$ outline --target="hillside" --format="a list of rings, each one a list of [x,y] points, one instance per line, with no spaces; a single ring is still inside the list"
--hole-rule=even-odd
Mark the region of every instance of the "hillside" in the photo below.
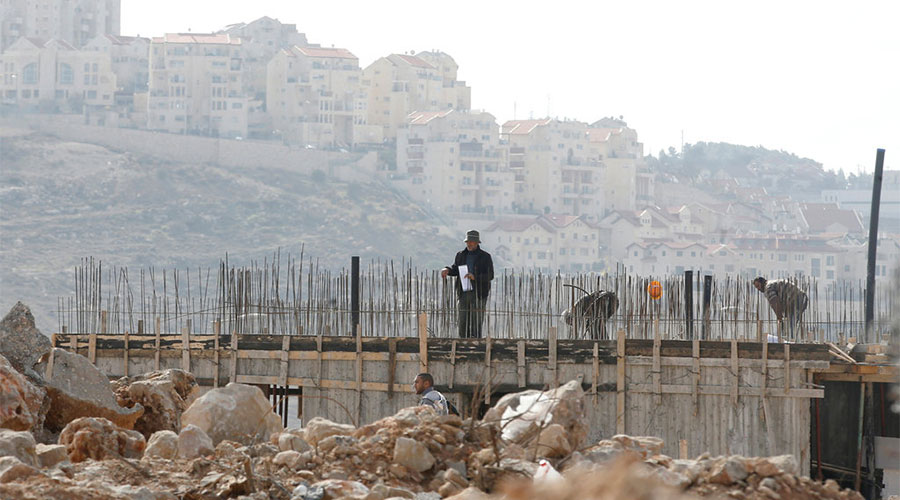
[[[56,297],[71,294],[73,269],[83,257],[93,256],[111,265],[134,267],[179,268],[215,267],[227,252],[230,261],[239,265],[271,256],[276,249],[298,256],[302,245],[306,254],[329,268],[349,267],[350,255],[359,255],[364,259],[398,259],[413,256],[416,266],[440,266],[458,250],[458,239],[439,235],[440,224],[418,207],[381,184],[336,181],[317,171],[311,176],[280,170],[249,170],[205,164],[185,164],[114,151],[95,145],[62,141],[49,136],[6,129],[0,135],[0,307],[9,308],[19,299],[31,306],[42,331],[56,331]]]
[[[822,189],[843,189],[854,180],[845,178],[843,172],[825,171],[819,162],[783,151],[770,150],[760,146],[744,146],[725,143],[699,142],[695,144],[685,144],[683,154],[670,147],[668,153],[660,150],[658,158],[648,157],[648,163],[654,171],[689,180],[701,186],[713,179],[735,179],[745,187],[764,187],[770,195],[790,195],[799,201],[819,201]]]

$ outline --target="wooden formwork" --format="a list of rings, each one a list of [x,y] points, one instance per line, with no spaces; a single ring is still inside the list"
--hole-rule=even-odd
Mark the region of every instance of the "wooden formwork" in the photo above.
[[[192,372],[202,386],[215,387],[231,382],[297,388],[302,390],[302,415],[304,420],[319,416],[341,422],[368,423],[416,403],[411,384],[417,372],[428,371],[435,377],[436,387],[450,397],[466,414],[504,394],[529,389],[547,389],[577,378],[585,390],[591,442],[619,433],[658,436],[665,440],[664,454],[696,456],[705,451],[715,454],[767,455],[794,454],[807,474],[809,465],[810,399],[823,397],[823,391],[813,383],[813,374],[829,369],[831,356],[826,345],[693,340],[628,339],[621,329],[615,340],[558,339],[552,327],[546,339],[469,339],[429,338],[423,326],[418,337],[318,336],[290,335],[191,335],[187,329],[178,334],[103,335],[62,333],[53,335],[53,346],[84,354],[111,378],[174,367]]]

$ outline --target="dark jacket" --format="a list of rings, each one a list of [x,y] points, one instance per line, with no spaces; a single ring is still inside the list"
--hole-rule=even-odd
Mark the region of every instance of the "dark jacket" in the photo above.
[[[474,268],[468,271],[475,276],[473,286],[478,298],[482,299],[486,299],[489,294],[494,273],[492,259],[489,253],[483,250],[479,245],[474,252],[475,258]],[[454,262],[452,266],[446,266],[449,271],[448,275],[459,277],[459,266],[467,264],[468,249],[464,249],[456,254]],[[458,295],[463,294],[461,282],[458,278],[456,281],[456,290]]]

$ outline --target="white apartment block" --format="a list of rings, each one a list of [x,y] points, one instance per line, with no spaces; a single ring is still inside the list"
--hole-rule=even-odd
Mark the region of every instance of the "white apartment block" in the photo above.
[[[507,267],[518,268],[536,268],[546,271],[575,272],[604,269],[604,262],[599,256],[598,228],[580,216],[549,214],[542,215],[509,217],[498,220],[482,232],[482,239],[500,264]]]
[[[149,61],[150,39],[148,38],[102,34],[84,44],[83,50],[100,52],[109,55],[112,69],[116,76],[117,84],[117,91],[126,94],[132,94],[136,92],[147,92],[149,84]]]
[[[147,127],[152,130],[164,131],[172,133],[187,133],[225,137],[243,137],[247,135],[248,125],[248,99],[243,90],[241,40],[225,34],[175,33],[152,39],[150,53],[150,77]]]
[[[363,70],[363,86],[368,88],[368,124],[381,127],[383,139],[392,141],[396,139],[398,130],[406,125],[407,117],[411,112],[439,111],[448,109],[467,110],[471,107],[470,89],[465,83],[456,80],[457,65],[449,55],[434,52],[415,54],[393,54],[378,59]]]
[[[295,47],[278,51],[268,65],[267,109],[271,117],[274,129],[286,142],[317,147],[352,147],[356,142],[356,131],[363,131],[366,125],[366,95],[360,84],[361,73],[357,57],[344,48]]]
[[[97,52],[80,50],[62,40],[43,40],[22,37],[0,54],[0,95],[4,104],[27,110],[49,112],[68,112],[81,113],[87,107],[103,107],[113,105],[117,86],[116,77],[112,70],[109,55]]]
[[[62,40],[79,49],[91,39],[103,34],[120,35],[120,0],[3,0],[0,4],[0,52],[9,47],[21,37]]]
[[[592,154],[587,134],[588,128],[585,123],[574,121],[562,121],[550,118],[537,120],[512,120],[503,124],[500,137],[508,144],[510,168],[516,175],[515,210],[522,213],[561,213],[584,216],[591,220],[599,218],[603,205],[602,194],[603,166],[599,154]]]
[[[414,199],[424,202],[445,213],[472,213],[494,215],[511,213],[514,176],[507,167],[505,150],[500,147],[497,124],[494,116],[486,112],[471,112],[449,109],[441,111],[415,112],[409,115],[406,127],[400,129],[397,141],[397,169],[396,182]]]
[[[654,196],[654,176],[647,171],[643,161],[643,144],[638,142],[636,130],[627,127],[623,121],[610,118],[605,118],[592,124],[587,132],[591,147],[592,156],[601,158],[604,168],[604,181],[602,185],[603,211],[626,210],[633,210],[653,204]]]

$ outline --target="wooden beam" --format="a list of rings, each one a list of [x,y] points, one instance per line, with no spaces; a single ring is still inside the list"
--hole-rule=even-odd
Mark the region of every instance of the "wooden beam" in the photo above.
[[[738,353],[737,340],[733,338],[731,341],[731,357],[732,363],[731,367],[732,373],[732,382],[731,397],[733,406],[737,406],[740,393],[739,388],[740,380],[739,373],[740,369],[738,357]]]
[[[455,380],[456,364],[456,360],[457,340],[453,338],[451,345],[451,355],[450,359],[451,369],[451,374],[449,383],[449,387],[452,389],[454,386]]]
[[[693,354],[692,363],[693,368],[692,385],[692,393],[694,409],[694,416],[699,415],[699,389],[698,389],[701,378],[700,342],[699,339],[694,338],[692,342],[692,350]]]
[[[491,405],[491,387],[492,383],[491,362],[491,355],[492,339],[489,333],[485,344],[485,380],[484,401],[486,405]]]
[[[97,341],[97,335],[98,334],[94,333],[89,334],[88,356],[89,360],[92,364],[96,365]]]
[[[186,326],[182,329],[182,369],[187,372],[191,371],[190,342],[190,338],[191,320],[189,319]]]
[[[599,353],[599,344],[595,341],[593,352],[593,377],[591,389],[591,393],[595,396],[595,401],[596,403],[597,390],[599,383],[600,374]]]
[[[661,393],[660,389],[661,383],[660,349],[661,345],[660,333],[658,326],[658,319],[654,319],[653,357],[652,376],[654,385],[657,389],[655,400],[656,405],[661,405]]]
[[[625,350],[625,332],[622,328],[617,331],[617,357],[616,406],[616,434],[625,434],[625,399],[626,395],[625,378],[626,363]]]
[[[279,377],[280,381],[278,385],[283,387],[287,386],[290,349],[290,336],[284,336],[282,342],[282,347],[280,363],[280,375]]]
[[[154,369],[159,371],[160,367],[160,361],[161,339],[161,328],[160,317],[157,316],[155,319],[155,324],[154,328],[155,332],[155,354]]]
[[[765,394],[769,397],[810,398],[824,398],[824,389],[793,389],[786,393],[780,388],[768,388]],[[702,395],[731,396],[734,388],[727,386],[712,386],[702,385],[698,387],[698,392]],[[662,384],[662,394],[679,394],[690,395],[694,391],[691,384]],[[651,384],[629,384],[628,393],[643,394],[656,394],[656,388]],[[758,397],[762,396],[762,387],[739,387],[739,396],[753,396]]]
[[[558,363],[557,350],[558,346],[557,337],[557,327],[551,326],[549,331],[548,342],[548,367],[551,374],[551,387],[554,388],[558,387]]]
[[[355,425],[358,426],[361,420],[362,406],[362,400],[361,396],[362,390],[363,367],[362,348],[362,328],[361,324],[357,324],[355,333],[356,337],[356,414]]]
[[[525,342],[522,338],[517,341],[517,383],[520,388],[525,388],[527,381],[526,370],[526,366],[525,362],[526,358],[526,349]]]
[[[396,338],[389,338],[388,341],[388,397],[393,399],[393,386],[396,380],[397,346]]]
[[[219,385],[220,354],[220,348],[219,341],[221,330],[221,322],[217,319],[213,324],[213,328],[215,337],[214,350],[214,360],[213,387],[218,389]]]
[[[784,363],[784,392],[787,393],[791,390],[791,363],[790,361],[791,345],[787,343],[783,344],[785,365]]]
[[[418,314],[418,325],[419,347],[420,364],[421,372],[428,372],[428,348],[427,325],[427,314],[423,312]]]
[[[238,339],[239,337],[236,333],[232,327],[231,336],[232,343],[231,350],[231,358],[230,375],[229,382],[233,383],[237,382],[237,364],[239,349],[239,343]]]
[[[124,335],[123,362],[123,376],[128,377],[129,352],[129,332],[125,331]]]

